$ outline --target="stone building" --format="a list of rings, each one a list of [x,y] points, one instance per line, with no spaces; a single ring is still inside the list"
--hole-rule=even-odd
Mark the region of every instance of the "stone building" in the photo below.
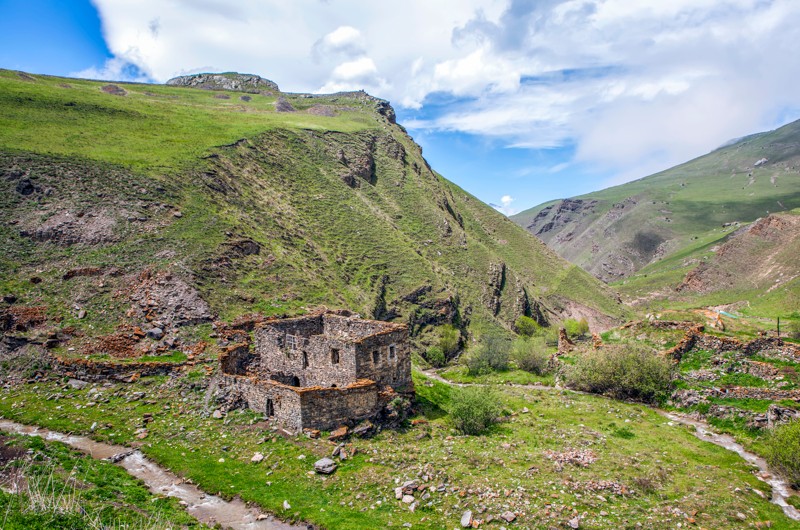
[[[255,350],[244,344],[230,347],[220,357],[223,382],[226,386],[227,399],[260,411],[288,430],[297,432],[305,428],[327,430],[379,417],[389,403],[397,397],[413,397],[413,387],[407,326],[357,318],[345,312],[326,312],[306,316],[263,322],[254,329]]]

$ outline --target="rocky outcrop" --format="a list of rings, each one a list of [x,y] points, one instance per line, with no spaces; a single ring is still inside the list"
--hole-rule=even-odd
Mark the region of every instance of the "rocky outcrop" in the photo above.
[[[488,281],[485,288],[484,303],[489,310],[496,316],[500,310],[502,292],[505,286],[506,280],[506,266],[504,262],[490,264],[488,272]]]
[[[259,93],[263,91],[274,92],[280,92],[278,85],[272,81],[256,75],[231,72],[227,73],[203,73],[176,77],[166,81],[166,85],[206,89],[211,90],[226,90],[253,93]]]

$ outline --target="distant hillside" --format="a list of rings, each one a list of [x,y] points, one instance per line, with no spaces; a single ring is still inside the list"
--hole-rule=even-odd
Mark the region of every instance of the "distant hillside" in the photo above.
[[[773,131],[746,137],[699,158],[663,172],[630,183],[574,198],[544,204],[516,215],[512,219],[539,237],[562,256],[607,282],[618,281],[642,271],[656,272],[669,257],[686,257],[714,245],[738,227],[770,214],[800,207],[800,122],[795,122]]]
[[[550,323],[569,316],[588,318],[596,327],[607,326],[626,315],[615,293],[489,207],[431,170],[415,143],[395,121],[389,103],[360,92],[319,96],[277,93],[275,85],[225,74],[225,84],[242,82],[246,93],[217,89],[204,78],[202,88],[97,82],[0,71],[0,294],[4,307],[43,308],[49,319],[78,336],[100,336],[125,325],[144,328],[158,323],[169,334],[208,333],[207,323],[216,318],[230,320],[254,311],[270,315],[299,313],[320,305],[353,309],[365,315],[411,323],[414,334],[448,321],[464,327],[499,326],[507,328],[523,313]]]

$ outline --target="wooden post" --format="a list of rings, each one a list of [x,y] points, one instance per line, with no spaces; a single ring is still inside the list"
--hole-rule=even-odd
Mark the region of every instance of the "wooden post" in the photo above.
[[[777,317],[777,335],[779,339],[780,337],[780,317]]]

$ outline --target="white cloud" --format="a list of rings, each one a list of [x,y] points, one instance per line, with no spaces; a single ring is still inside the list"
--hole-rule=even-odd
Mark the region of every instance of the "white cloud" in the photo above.
[[[71,73],[70,76],[74,77],[99,80],[109,80],[133,82],[151,82],[152,80],[150,76],[136,65],[121,58],[115,57],[106,60],[102,67],[91,67],[78,72]]]
[[[366,50],[363,35],[359,30],[351,26],[340,26],[320,39],[316,41],[312,47],[312,53],[317,60],[333,55],[341,55],[347,57],[355,57],[364,54]]]
[[[511,204],[515,199],[509,195],[503,195],[500,200],[500,205],[494,204],[489,204],[494,208],[502,213],[507,216],[513,215],[519,211],[511,206]]]
[[[220,0],[96,0],[107,42],[116,59],[100,69],[84,73],[91,77],[129,77],[133,70],[119,65],[136,65],[139,74],[162,82],[175,75],[203,70],[235,70],[261,74],[290,91],[335,91],[361,88],[409,108],[424,107],[427,96],[441,91],[458,97],[454,104],[405,125],[419,129],[457,131],[494,138],[517,148],[576,147],[573,163],[601,167],[617,174],[617,179],[631,179],[704,153],[728,139],[772,127],[787,108],[800,108],[800,61],[796,60],[796,43],[800,41],[800,6],[796,0],[538,0],[408,0],[401,8],[360,0],[294,0],[241,0],[234,6]]]

